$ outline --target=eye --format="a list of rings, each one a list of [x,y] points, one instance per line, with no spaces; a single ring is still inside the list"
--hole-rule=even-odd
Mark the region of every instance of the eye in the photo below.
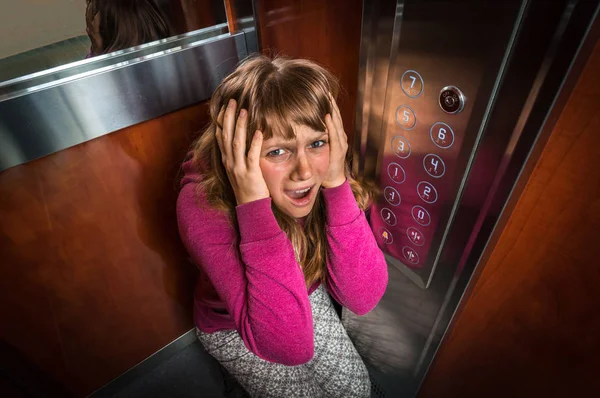
[[[266,154],[267,157],[271,157],[276,158],[285,155],[285,151],[283,148],[279,148],[271,151]]]
[[[325,140],[320,140],[313,142],[310,146],[310,148],[318,148],[326,145],[327,143],[327,141]]]

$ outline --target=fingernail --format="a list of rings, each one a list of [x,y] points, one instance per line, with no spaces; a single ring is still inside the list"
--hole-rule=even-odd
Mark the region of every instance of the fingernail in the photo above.
[[[242,109],[239,114],[239,117],[242,118],[246,116],[246,110],[244,109]]]
[[[229,108],[230,107],[233,107],[235,105],[235,101],[234,99],[230,99],[228,103]]]

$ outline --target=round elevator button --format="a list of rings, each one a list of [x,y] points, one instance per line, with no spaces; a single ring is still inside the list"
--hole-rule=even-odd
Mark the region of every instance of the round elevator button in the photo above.
[[[420,96],[423,90],[424,85],[423,80],[419,73],[413,70],[406,70],[403,74],[401,78],[401,86],[402,90],[408,97],[412,98],[416,98]]]
[[[458,87],[454,86],[446,86],[440,91],[439,100],[439,104],[443,111],[449,114],[455,114],[459,113],[464,109],[466,98],[462,92]]]
[[[414,128],[416,124],[416,117],[414,111],[409,107],[405,105],[397,107],[396,114],[396,120],[399,125],[406,130],[410,130]]]

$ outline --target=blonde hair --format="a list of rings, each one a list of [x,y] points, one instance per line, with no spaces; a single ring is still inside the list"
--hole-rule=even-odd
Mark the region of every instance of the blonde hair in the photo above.
[[[234,224],[237,225],[235,209],[236,200],[221,159],[221,155],[215,136],[218,112],[232,98],[238,103],[237,113],[243,108],[248,111],[248,149],[254,131],[261,130],[266,141],[276,133],[290,140],[295,137],[293,125],[305,125],[317,131],[325,131],[325,115],[333,111],[329,99],[328,92],[336,99],[339,92],[339,84],[336,78],[324,68],[308,60],[290,59],[279,57],[272,59],[258,54],[243,60],[237,67],[216,89],[210,101],[209,109],[211,122],[193,146],[193,164],[202,175],[202,180],[198,186],[199,194],[204,195],[211,207],[227,213]],[[325,210],[323,198],[319,191],[315,204],[306,219],[303,227],[298,224],[297,220],[281,211],[273,204],[273,212],[280,227],[286,233],[294,248],[298,262],[302,268],[307,287],[318,281],[326,281],[327,240],[325,234]],[[359,207],[364,211],[371,201],[371,191],[352,177],[347,163],[346,174]]]

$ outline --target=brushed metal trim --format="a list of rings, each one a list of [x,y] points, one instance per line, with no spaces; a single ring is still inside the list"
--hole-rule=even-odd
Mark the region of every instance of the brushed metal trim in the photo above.
[[[0,82],[0,101],[10,97],[12,93],[26,88],[80,73],[106,67],[113,65],[116,69],[121,62],[137,58],[167,50],[185,46],[187,44],[194,43],[229,33],[227,23],[223,23],[155,41],[132,47],[58,66],[12,79]]]
[[[0,101],[0,171],[56,152],[118,130],[162,115],[207,99],[222,80],[248,52],[245,32],[240,32],[197,40],[198,35],[189,35],[178,41],[170,42],[169,47],[146,47],[128,52],[127,59],[115,64],[115,56],[106,59],[106,66],[87,70],[76,69],[42,76],[42,81],[33,78],[20,80],[4,87],[7,91]],[[140,56],[139,51],[152,51]],[[19,90],[7,90],[12,87]]]

